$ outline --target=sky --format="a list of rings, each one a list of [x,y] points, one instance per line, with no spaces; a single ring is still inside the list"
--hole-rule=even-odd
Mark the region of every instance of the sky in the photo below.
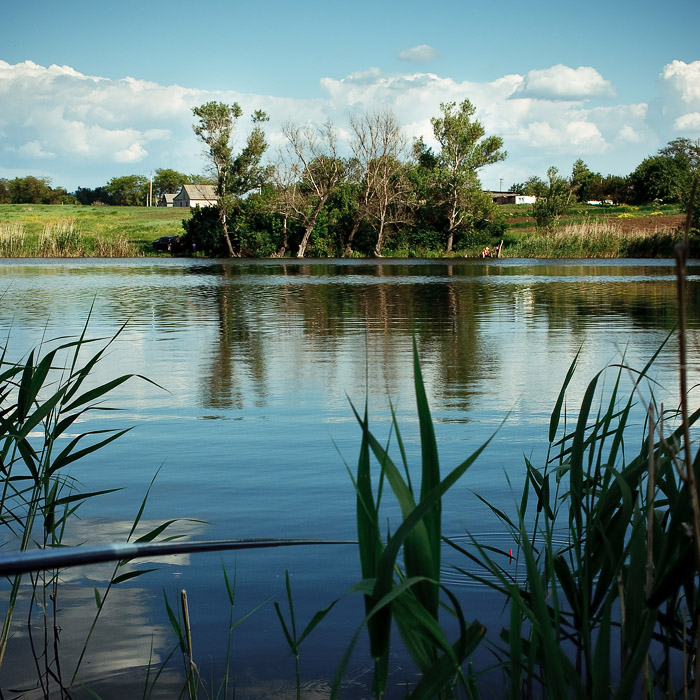
[[[488,135],[501,135],[508,158],[479,172],[486,189],[503,189],[532,175],[543,177],[552,164],[567,176],[578,157],[597,173],[625,175],[674,137],[700,138],[700,1],[670,0],[665,3],[622,0],[501,2],[390,0],[306,1],[173,0],[160,4],[123,0],[118,3],[71,0],[0,0],[0,177],[40,176],[68,190],[104,185],[115,175],[148,174],[161,167],[188,173],[203,173],[207,162],[192,129],[192,107],[212,100],[240,104],[244,112],[236,128],[236,144],[244,143],[252,110],[263,109],[271,116],[266,128],[271,160],[284,145],[281,128],[284,123],[319,125],[331,120],[339,134],[341,149],[349,146],[349,115],[392,108],[409,142],[420,135],[432,146],[430,118],[438,115],[441,103],[471,100]]]

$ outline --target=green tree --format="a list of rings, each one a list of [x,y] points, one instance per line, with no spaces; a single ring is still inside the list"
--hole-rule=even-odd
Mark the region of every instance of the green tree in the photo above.
[[[543,179],[538,176],[532,176],[522,183],[515,183],[510,187],[509,191],[516,194],[536,196],[541,196],[547,192],[547,184]]]
[[[573,194],[578,201],[583,201],[596,200],[601,198],[601,190],[602,178],[600,174],[591,171],[582,159],[578,159],[573,164],[570,184]]]
[[[536,220],[538,228],[552,231],[558,223],[560,218],[568,212],[573,195],[571,187],[567,180],[559,176],[557,167],[550,167],[547,172],[547,190],[539,196],[532,208],[532,213]]]
[[[15,204],[28,203],[33,204],[48,203],[51,196],[50,178],[39,178],[32,176],[27,176],[22,178],[15,178],[8,181],[7,188],[11,202]]]
[[[218,199],[217,208],[227,253],[230,257],[234,257],[235,253],[228,232],[228,218],[231,211],[233,202],[227,187],[227,174],[232,162],[232,152],[231,137],[236,124],[243,112],[237,102],[232,105],[211,101],[193,109],[193,114],[199,121],[193,125],[193,132],[207,148],[210,167],[216,178]]]
[[[700,176],[700,138],[694,141],[683,137],[674,139],[663,148],[658,151],[660,155],[671,157],[680,167],[686,171],[685,181],[680,200],[686,213],[691,205],[693,183],[697,183]],[[693,209],[691,219],[693,227],[700,228],[700,186],[696,184],[695,196],[692,202]]]
[[[610,200],[615,204],[626,204],[631,203],[634,199],[634,195],[631,181],[629,176],[608,175],[601,180],[600,189],[601,194],[600,199],[605,200]]]
[[[252,118],[254,126],[241,153],[234,158],[231,141],[234,129],[243,111],[237,103],[229,105],[220,102],[209,102],[193,109],[193,114],[199,121],[192,126],[196,135],[207,148],[210,167],[216,179],[218,199],[217,208],[227,256],[233,257],[241,254],[239,242],[234,247],[229,231],[229,218],[240,208],[239,199],[254,189],[261,187],[267,172],[260,164],[267,146],[261,124],[269,119],[263,111],[254,112]]]
[[[441,210],[447,225],[446,252],[452,251],[455,236],[459,231],[473,226],[490,210],[477,175],[478,171],[485,166],[505,159],[507,153],[502,150],[503,140],[496,136],[485,137],[485,129],[478,120],[473,119],[476,109],[466,98],[459,106],[454,102],[440,104],[442,115],[431,119],[434,136],[440,147],[436,160],[431,186],[434,201]],[[429,150],[419,141],[418,151]]]
[[[165,194],[172,193],[178,193],[183,184],[195,184],[188,176],[173,169],[164,169],[160,168],[155,170],[155,174],[153,178],[153,194],[156,199]]]
[[[74,196],[78,203],[84,205],[91,205],[95,203],[102,204],[112,204],[113,202],[111,196],[104,187],[90,188],[77,187]]]
[[[9,188],[9,184],[8,180],[4,178],[0,178],[0,204],[6,204],[11,203],[11,197]]]
[[[145,176],[137,175],[125,175],[127,176],[113,177],[105,186],[105,190],[109,196],[112,204],[123,206],[145,206],[149,190],[149,180]]]
[[[637,203],[648,203],[658,200],[664,203],[676,203],[681,202],[690,182],[690,172],[688,163],[686,159],[664,155],[656,155],[644,159],[630,176],[631,183],[634,191],[634,198]]]

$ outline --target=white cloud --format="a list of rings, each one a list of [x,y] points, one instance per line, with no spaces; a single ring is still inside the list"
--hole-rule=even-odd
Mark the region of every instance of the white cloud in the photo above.
[[[28,142],[16,149],[10,148],[7,150],[16,150],[17,152],[30,158],[55,158],[55,154],[44,150],[41,144],[38,140]]]
[[[632,143],[639,143],[643,137],[632,127],[626,124],[619,132],[618,137],[620,141]]]
[[[560,64],[543,70],[531,70],[525,76],[513,96],[549,100],[578,101],[594,98],[607,98],[614,97],[615,92],[610,82],[606,80],[592,67],[579,67],[575,69]]]
[[[659,77],[661,100],[655,104],[653,117],[658,129],[663,132],[666,140],[675,136],[695,136],[700,130],[700,61],[688,63],[679,60],[675,60],[664,67]]]
[[[402,51],[397,55],[400,59],[411,62],[422,63],[428,62],[441,57],[438,51],[432,47],[426,44],[422,44]]]
[[[700,112],[692,112],[683,115],[677,118],[674,123],[675,128],[679,131],[697,132],[700,131]]]
[[[696,105],[700,104],[700,60],[689,64],[679,60],[675,60],[665,66],[662,72],[661,77],[673,91],[677,94],[681,101],[689,105]]]
[[[141,161],[144,157],[148,155],[147,151],[138,143],[132,143],[129,147],[115,153],[114,158],[115,161],[121,163],[132,163]]]
[[[521,180],[528,174],[544,174],[548,165],[557,165],[564,172],[580,156],[595,170],[625,174],[665,142],[654,129],[646,103],[589,106],[585,98],[610,95],[612,88],[594,69],[555,66],[544,71],[505,75],[491,82],[459,81],[430,72],[388,74],[375,67],[339,78],[320,78],[321,96],[311,100],[223,91],[215,92],[126,78],[116,80],[84,75],[67,66],[43,67],[29,61],[13,65],[0,60],[0,131],[4,148],[0,176],[36,173],[40,157],[45,175],[66,188],[103,185],[113,176],[168,167],[187,172],[199,172],[205,165],[201,148],[192,131],[192,107],[210,100],[239,103],[245,112],[237,131],[240,145],[248,129],[248,117],[254,109],[263,109],[272,117],[266,128],[271,157],[284,142],[280,125],[289,120],[304,124],[320,124],[331,119],[341,131],[341,141],[346,140],[348,112],[392,107],[408,138],[422,136],[432,144],[431,118],[439,114],[440,103],[471,99],[488,134],[502,135],[509,159],[487,170],[509,181]],[[660,81],[666,122],[679,130],[700,129],[700,101],[696,105],[692,77],[700,64],[672,63]]]

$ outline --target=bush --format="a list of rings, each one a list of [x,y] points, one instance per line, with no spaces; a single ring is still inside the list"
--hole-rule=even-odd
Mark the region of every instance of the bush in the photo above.
[[[182,239],[185,249],[200,252],[208,256],[217,257],[222,257],[226,255],[223,233],[223,228],[220,221],[218,207],[195,207],[189,219],[183,219],[182,224],[185,234]]]

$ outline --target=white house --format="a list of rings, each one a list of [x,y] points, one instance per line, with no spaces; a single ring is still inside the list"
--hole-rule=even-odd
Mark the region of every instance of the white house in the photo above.
[[[172,207],[188,207],[190,208],[198,206],[203,207],[215,205],[218,201],[218,197],[216,193],[216,187],[213,185],[207,185],[185,184],[173,199]]]

